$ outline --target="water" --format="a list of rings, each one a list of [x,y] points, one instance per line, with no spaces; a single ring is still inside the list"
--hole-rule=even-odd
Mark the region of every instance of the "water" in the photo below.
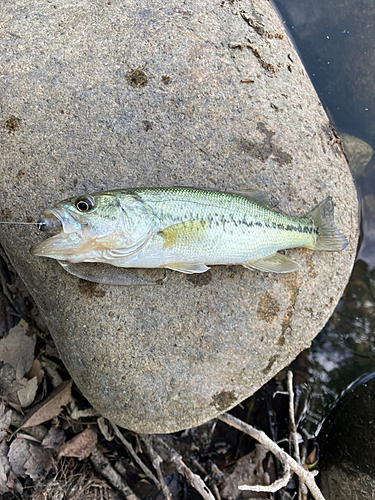
[[[332,123],[339,134],[346,133],[361,139],[375,149],[375,86],[373,82],[375,74],[375,2],[371,0],[300,0],[273,0],[280,14]],[[362,214],[361,235],[356,263],[348,286],[331,319],[313,343],[311,349],[301,354],[292,365],[296,378],[299,382],[305,404],[300,417],[300,429],[309,436],[317,434],[329,411],[348,388],[370,377],[375,371],[375,163],[374,156],[365,168],[357,168],[353,173],[359,196]]]

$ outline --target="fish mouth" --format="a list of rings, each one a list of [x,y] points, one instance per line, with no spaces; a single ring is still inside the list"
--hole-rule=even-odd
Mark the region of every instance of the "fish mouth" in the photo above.
[[[60,260],[66,260],[69,256],[76,255],[78,250],[82,243],[82,225],[76,216],[68,211],[63,209],[52,208],[44,211],[43,214],[45,223],[50,225],[51,227],[56,226],[57,220],[61,223],[63,230],[56,235],[31,247],[30,250],[31,255],[48,257]]]
[[[82,230],[82,225],[77,216],[69,211],[63,209],[51,208],[43,212],[43,216],[48,220],[49,219],[54,218],[58,219],[61,223],[63,228],[63,232],[67,234],[78,232]]]

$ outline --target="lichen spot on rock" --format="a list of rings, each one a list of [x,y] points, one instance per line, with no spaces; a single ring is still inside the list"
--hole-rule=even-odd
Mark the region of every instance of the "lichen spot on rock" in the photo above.
[[[220,392],[213,395],[212,400],[213,398],[212,405],[219,411],[223,411],[232,405],[236,400],[237,399],[235,394],[234,391],[226,391],[224,390]]]
[[[20,125],[20,119],[13,115],[11,115],[9,119],[6,121],[5,125],[7,129],[9,134],[18,130]]]
[[[146,86],[148,82],[147,76],[146,75],[143,70],[139,69],[130,70],[126,75],[126,79],[129,84],[134,88],[141,88]]]
[[[269,323],[273,322],[277,316],[280,308],[278,301],[274,298],[268,293],[267,293],[261,297],[258,303],[257,312],[257,316],[259,320],[263,320]]]

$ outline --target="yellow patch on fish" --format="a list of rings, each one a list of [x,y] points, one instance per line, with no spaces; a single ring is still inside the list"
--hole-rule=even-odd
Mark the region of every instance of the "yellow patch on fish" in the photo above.
[[[174,245],[182,246],[186,246],[198,241],[203,238],[207,230],[209,225],[208,221],[201,219],[195,219],[197,220],[186,221],[169,226],[159,232],[165,239],[164,248],[167,248]]]

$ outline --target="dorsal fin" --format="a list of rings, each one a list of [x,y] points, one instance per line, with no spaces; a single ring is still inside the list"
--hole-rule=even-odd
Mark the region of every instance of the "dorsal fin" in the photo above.
[[[239,191],[230,191],[230,193],[235,194],[242,197],[247,199],[267,209],[273,209],[275,205],[271,202],[270,198],[264,193],[260,191],[252,190],[243,190]]]

